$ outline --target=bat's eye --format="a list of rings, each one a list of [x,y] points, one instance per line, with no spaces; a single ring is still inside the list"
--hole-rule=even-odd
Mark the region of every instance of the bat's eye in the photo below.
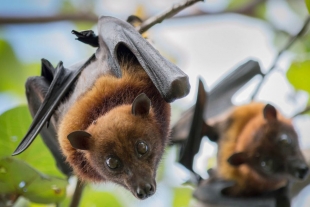
[[[137,142],[136,149],[139,155],[141,155],[141,156],[145,154],[146,152],[147,154],[148,148],[148,147],[146,143],[142,141],[138,141],[140,142]]]
[[[279,138],[279,142],[283,145],[290,145],[292,142],[291,138],[286,134],[282,134]]]
[[[261,164],[261,166],[264,170],[264,171],[268,172],[272,171],[274,163],[273,162],[271,159],[265,159],[267,160],[262,160],[260,164]]]
[[[116,169],[120,166],[120,162],[119,159],[113,157],[109,157],[106,161],[107,166],[111,169]]]

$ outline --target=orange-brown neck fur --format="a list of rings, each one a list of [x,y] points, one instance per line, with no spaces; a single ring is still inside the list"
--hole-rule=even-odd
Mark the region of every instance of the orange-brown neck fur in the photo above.
[[[111,75],[106,75],[98,78],[93,87],[77,101],[63,118],[59,126],[58,134],[59,140],[62,150],[68,161],[81,179],[95,181],[104,181],[104,178],[94,170],[87,160],[86,153],[81,150],[77,150],[71,146],[66,136],[73,131],[80,130],[85,130],[95,121],[117,106],[132,104],[135,97],[141,93],[145,93],[151,100],[151,111],[154,113],[156,121],[156,127],[160,133],[162,143],[166,144],[168,135],[168,130],[170,118],[170,105],[165,102],[141,66],[137,64],[126,64],[122,66],[122,78],[117,78]],[[136,126],[140,128],[144,126]]]
[[[247,105],[236,107],[229,115],[225,122],[222,123],[220,135],[218,154],[217,172],[219,177],[226,180],[233,180],[237,183],[228,193],[232,195],[250,195],[275,190],[287,184],[287,180],[282,180],[270,181],[261,176],[248,166],[244,165],[237,167],[230,165],[227,161],[232,154],[236,152],[241,152],[247,149],[253,142],[253,134],[262,124],[266,123],[262,112],[265,104],[261,103],[252,103]],[[290,124],[290,121],[284,118],[278,112],[278,119],[286,123]]]

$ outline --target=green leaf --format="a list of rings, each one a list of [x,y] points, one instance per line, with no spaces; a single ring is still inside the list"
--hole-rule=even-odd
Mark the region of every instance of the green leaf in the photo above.
[[[32,119],[27,106],[20,106],[7,111],[0,115],[0,150],[0,158],[6,156],[10,156],[14,151],[26,133],[31,123]],[[25,161],[41,172],[51,175],[59,176],[64,177],[64,175],[57,169],[55,161],[53,157],[48,149],[43,142],[39,135],[33,142],[28,149],[15,157]]]
[[[265,19],[267,10],[266,2],[262,2],[264,3],[261,3],[255,7],[255,15],[256,17],[261,19]]]
[[[193,189],[188,187],[181,187],[179,188],[175,188],[174,190],[174,194],[173,207],[184,207],[189,206],[190,201],[192,198]]]
[[[310,60],[305,60],[307,61],[297,62],[298,61],[293,62],[288,70],[286,75],[287,75],[288,80],[293,86],[296,90],[303,90],[309,93],[310,93]]]
[[[115,195],[109,192],[105,191],[101,191],[93,189],[90,185],[87,185],[84,190],[82,197],[81,204],[80,202],[80,207],[98,206],[102,206],[111,207],[109,206],[118,207],[122,207],[121,203],[118,200]]]
[[[230,0],[230,1],[227,8],[230,9],[235,9],[240,8],[247,4],[248,2],[248,0]]]
[[[310,13],[310,0],[305,0],[306,8],[307,6],[308,13]]]
[[[0,84],[0,92],[8,91],[17,95],[24,97],[25,89],[24,85],[28,77],[37,74],[38,76],[40,69],[40,63],[32,64],[22,64],[17,58],[12,48],[9,43],[5,41],[0,39],[0,69],[1,67],[0,74],[1,79]]]
[[[33,202],[42,203],[57,203],[65,198],[66,192],[67,181],[63,179],[48,176],[43,174],[39,172],[23,161],[12,157],[4,157],[0,159],[0,194],[6,194],[21,195]]]

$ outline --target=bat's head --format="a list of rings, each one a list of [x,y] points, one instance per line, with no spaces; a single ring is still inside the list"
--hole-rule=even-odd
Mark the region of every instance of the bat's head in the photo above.
[[[144,199],[154,194],[156,190],[156,170],[163,153],[165,144],[160,132],[159,125],[155,119],[155,115],[152,108],[150,99],[144,94],[141,94],[135,98],[132,104],[118,106],[105,114],[92,123],[86,131],[76,131],[71,133],[68,138],[73,147],[80,150],[84,150],[87,158],[91,165],[104,180],[113,182],[121,185],[132,192],[134,196],[140,199]]]
[[[227,161],[234,166],[238,166],[242,164],[246,164],[256,171],[259,174],[267,179],[280,180],[292,178],[297,179],[303,179],[307,176],[309,169],[300,149],[296,132],[291,124],[280,120],[275,109],[272,105],[267,104],[263,110],[264,124],[261,125],[258,130],[254,132],[252,141],[245,151],[233,154]]]

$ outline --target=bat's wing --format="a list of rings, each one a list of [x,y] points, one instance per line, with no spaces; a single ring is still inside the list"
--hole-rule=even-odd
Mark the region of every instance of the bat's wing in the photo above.
[[[99,25],[98,29],[99,33],[98,37],[99,41],[99,47],[96,53],[96,57],[99,59],[106,59],[111,68],[111,72],[117,77],[121,77],[121,71],[118,56],[119,54],[124,55],[123,52],[129,49],[132,54],[133,54],[144,69],[162,96],[167,102],[171,102],[176,99],[184,97],[189,93],[190,87],[187,75],[181,71],[178,67],[161,56],[156,49],[155,49],[137,32],[133,26],[128,23],[112,17],[103,16],[99,20]]]
[[[262,74],[258,62],[251,60],[240,66],[224,77],[208,94],[208,101],[205,103],[204,110],[202,111],[204,119],[207,120],[207,118],[213,117],[228,109],[233,105],[231,101],[232,96],[245,84],[252,78],[256,75]],[[189,136],[191,130],[191,126],[196,127],[192,123],[194,113],[196,105],[194,105],[182,114],[182,118],[172,127],[172,134],[171,139],[172,143],[178,143],[186,141]],[[202,125],[202,136],[208,136],[211,141],[216,141],[217,137],[215,131],[203,122]],[[191,154],[186,156],[192,156]],[[196,130],[201,130],[197,128]],[[194,141],[193,139],[190,140]]]
[[[99,35],[97,36],[91,31],[77,32],[73,31],[78,40],[98,48],[95,54],[90,57],[86,62],[73,70],[65,69],[61,62],[57,67],[54,72],[47,70],[45,72],[49,78],[52,79],[42,104],[39,108],[27,133],[13,154],[16,155],[22,152],[28,147],[45,124],[51,117],[54,111],[73,87],[80,74],[90,63],[97,61],[101,65],[106,62],[110,69],[109,73],[113,74],[117,77],[121,77],[121,71],[118,60],[118,55],[129,50],[134,55],[151,79],[164,99],[169,102],[182,97],[189,93],[190,87],[187,76],[177,67],[162,57],[129,23],[110,17],[101,17],[99,21]],[[86,69],[92,69],[91,67]]]
[[[280,189],[276,191],[268,193],[264,195],[249,197],[230,197],[223,194],[223,192],[225,189],[234,185],[234,183],[230,181],[220,180],[222,179],[210,178],[212,179],[202,181],[199,186],[195,190],[193,195],[198,201],[202,202],[200,206],[204,206],[209,207],[209,206],[232,207],[263,207],[261,206],[268,207],[290,207],[290,200],[289,200],[286,187]]]
[[[41,76],[33,77],[28,78],[26,85],[26,93],[28,104],[29,109],[32,116],[35,117],[47,94],[50,85],[54,77],[55,70],[51,64],[46,60],[42,59],[42,69]],[[59,144],[57,138],[56,127],[54,121],[48,120],[47,124],[43,126],[40,132],[42,138],[44,142],[54,157],[56,161],[58,167],[62,172],[68,176],[70,176],[72,171],[71,169],[65,161],[65,159],[61,153]]]
[[[188,169],[194,172],[192,167],[193,165],[193,158],[195,155],[199,150],[201,140],[203,136],[201,134],[204,122],[203,119],[203,114],[206,102],[207,102],[207,94],[205,90],[201,79],[199,79],[199,83],[196,104],[194,110],[193,116],[191,118],[191,125],[189,133],[187,139],[182,145],[180,151],[179,162],[183,165]],[[178,136],[175,134],[179,131],[176,129],[172,132],[172,136]]]
[[[64,68],[62,62],[59,63],[55,69],[45,60],[43,60],[42,73],[40,77],[35,77],[28,82],[27,90],[30,90],[30,84],[34,94],[34,101],[29,104],[33,106],[33,113],[35,113],[32,123],[27,133],[14,152],[13,155],[21,154],[25,149],[29,146],[46,123],[48,123],[53,114],[55,110],[59,104],[71,90],[73,85],[77,79],[80,73],[89,63],[94,58],[94,54],[86,63],[76,70],[69,70]],[[30,91],[27,94],[28,100],[33,98]],[[39,89],[43,85],[45,89]],[[41,93],[40,90],[44,90],[44,93]],[[43,84],[38,84],[38,82]],[[43,102],[40,101],[43,99]]]
[[[215,116],[221,113],[227,109],[233,106],[231,99],[234,94],[243,86],[256,75],[262,75],[259,63],[250,59],[249,61],[243,64],[228,74],[222,79],[219,82],[214,88],[210,90],[209,95],[209,100],[207,108],[207,113],[205,114],[205,118],[210,118]]]

